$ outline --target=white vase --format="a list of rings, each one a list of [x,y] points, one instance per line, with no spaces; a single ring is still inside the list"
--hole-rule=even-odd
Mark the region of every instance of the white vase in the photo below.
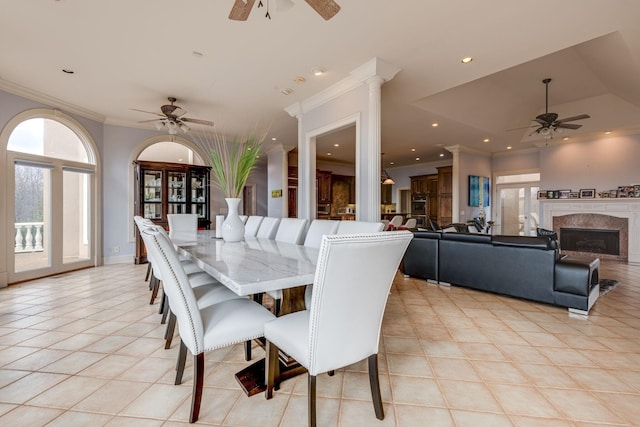
[[[244,240],[245,226],[238,214],[238,206],[241,199],[239,198],[225,198],[228,208],[228,214],[226,219],[222,225],[222,231],[221,229],[222,237],[225,242],[235,242]]]

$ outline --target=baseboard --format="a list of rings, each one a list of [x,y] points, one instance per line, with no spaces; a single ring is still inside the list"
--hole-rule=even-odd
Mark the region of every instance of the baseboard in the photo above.
[[[133,263],[133,261],[134,255],[130,254],[131,255],[124,255],[107,257],[103,257],[103,264],[106,265],[114,264]]]

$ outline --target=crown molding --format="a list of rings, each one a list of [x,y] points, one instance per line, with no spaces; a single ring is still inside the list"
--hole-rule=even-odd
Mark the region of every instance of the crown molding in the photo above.
[[[53,108],[57,108],[63,110],[67,113],[73,114],[105,124],[106,116],[94,112],[75,105],[71,104],[59,99],[8,81],[0,79],[0,89],[9,93],[37,102],[41,103]]]

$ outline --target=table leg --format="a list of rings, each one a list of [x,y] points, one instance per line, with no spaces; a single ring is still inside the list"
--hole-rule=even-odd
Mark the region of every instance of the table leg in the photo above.
[[[236,379],[248,397],[266,391],[265,376],[265,359],[263,358],[235,374]],[[281,304],[280,315],[283,315],[304,310],[305,306],[304,300],[305,286],[297,287],[283,290],[283,296]],[[280,368],[280,382],[306,372],[306,369],[300,365],[292,358],[285,353],[280,352],[279,358]],[[256,340],[264,349],[264,340]]]

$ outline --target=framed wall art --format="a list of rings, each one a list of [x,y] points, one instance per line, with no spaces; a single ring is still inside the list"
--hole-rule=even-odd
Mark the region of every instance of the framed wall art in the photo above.
[[[476,175],[469,175],[469,189],[468,187],[469,195],[468,206],[476,207],[480,206],[480,202],[483,201],[482,206],[489,206],[490,200],[490,181],[488,177],[474,176]]]
[[[581,189],[580,192],[580,198],[594,198],[595,196],[595,189]]]

